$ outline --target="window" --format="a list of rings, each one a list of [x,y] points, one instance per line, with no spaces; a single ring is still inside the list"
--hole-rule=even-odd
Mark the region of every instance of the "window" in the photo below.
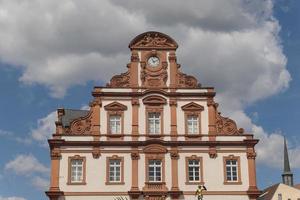
[[[201,113],[204,109],[204,107],[196,103],[192,102],[189,103],[181,107],[184,113],[185,117],[185,133],[186,139],[192,139],[195,137],[200,137],[201,135]]]
[[[108,140],[119,139],[123,139],[124,131],[124,113],[127,109],[127,106],[122,104],[118,102],[113,102],[109,104],[104,106],[104,108],[107,112],[107,128]]]
[[[107,157],[106,168],[106,183],[107,185],[114,184],[124,184],[124,158],[116,155],[111,156],[113,157]]]
[[[204,184],[203,179],[202,159],[202,157],[198,157],[195,155],[190,156],[192,157],[186,157],[186,184]]]
[[[151,134],[160,134],[160,113],[158,112],[151,112],[149,113],[148,114],[148,133]]]
[[[109,161],[109,181],[112,182],[120,182],[121,180],[121,160],[115,159]]]
[[[189,115],[187,118],[187,124],[188,134],[196,134],[200,133],[198,131],[198,117],[195,115]]]
[[[224,157],[224,182],[228,184],[241,184],[241,180],[240,163],[240,159],[239,157],[235,157],[232,155],[228,156],[230,157]]]
[[[161,182],[162,180],[162,174],[161,176],[162,170],[162,164],[161,160],[149,160],[148,169],[148,171],[149,175],[148,173],[149,182]]]
[[[77,155],[73,157],[69,157],[69,169],[68,184],[85,184],[85,158]]]
[[[282,200],[282,194],[279,193],[278,196],[278,200]]]
[[[188,163],[188,171],[189,181],[192,182],[199,181],[200,179],[200,161],[198,160],[189,160]]]
[[[113,134],[121,134],[121,116],[119,115],[110,115],[110,120],[109,118],[110,124],[109,122],[110,126],[110,133]]]

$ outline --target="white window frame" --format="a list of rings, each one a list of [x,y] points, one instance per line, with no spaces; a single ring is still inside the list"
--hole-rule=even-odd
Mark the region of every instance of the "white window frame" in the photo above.
[[[228,160],[227,159],[225,164],[226,172],[226,181],[229,182],[237,182],[239,181],[238,166],[238,160],[236,159],[229,159]],[[233,180],[235,179],[233,178],[236,177],[236,180]],[[234,177],[234,174],[234,173],[235,171],[235,175]],[[235,164],[232,163],[235,162]],[[231,162],[229,163],[226,162]],[[229,177],[228,175],[229,172]]]
[[[188,115],[187,118],[187,124],[188,134],[199,134],[199,120],[198,116],[194,115]]]
[[[200,160],[196,159],[189,159],[188,162],[188,181],[191,182],[199,182],[201,179],[201,174],[200,169],[201,171],[201,165],[200,167],[201,163]],[[196,179],[196,173],[198,173],[198,179]],[[192,176],[190,176],[190,171],[191,173],[190,168],[192,171]],[[194,163],[190,164],[191,160]],[[195,162],[198,162],[198,164],[195,164]],[[192,180],[189,178],[192,177]],[[198,171],[197,169],[198,167]]]
[[[72,183],[79,183],[83,182],[84,170],[83,172],[84,168],[84,160],[82,159],[72,159],[71,162],[71,179],[70,179]],[[79,160],[81,163],[80,165],[78,162]]]
[[[155,134],[153,135],[160,134],[161,134],[161,113],[159,112],[148,112],[148,133],[151,134]],[[150,115],[153,115],[151,118]]]
[[[152,160],[148,160],[148,181],[151,182],[162,182],[162,160],[154,159],[150,159]],[[152,172],[151,168],[153,168],[153,176],[149,174]],[[158,160],[159,164],[156,163]],[[155,163],[150,163],[153,162]]]
[[[110,133],[113,134],[121,134],[122,123],[121,125],[122,122],[121,119],[122,121],[122,116],[117,114],[115,115],[110,115],[109,118]]]
[[[120,159],[110,159],[109,162],[109,182],[121,182],[122,172],[121,168],[122,162]]]

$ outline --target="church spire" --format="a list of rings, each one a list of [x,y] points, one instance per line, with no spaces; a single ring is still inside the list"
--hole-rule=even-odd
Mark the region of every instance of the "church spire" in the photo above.
[[[291,186],[293,186],[293,173],[291,172],[289,160],[287,147],[286,140],[284,137],[284,167],[282,175],[282,180],[284,184]]]

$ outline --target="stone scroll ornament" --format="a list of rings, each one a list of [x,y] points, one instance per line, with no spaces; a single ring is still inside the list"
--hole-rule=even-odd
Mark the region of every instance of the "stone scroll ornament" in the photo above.
[[[238,135],[243,133],[245,131],[242,128],[238,129],[236,123],[232,119],[225,117],[221,116],[221,115],[220,111],[217,115],[216,119],[216,123],[217,133],[227,135]]]
[[[111,78],[110,83],[107,84],[107,87],[129,87],[130,85],[130,74],[129,69],[128,71],[119,75],[116,75]]]
[[[70,127],[66,127],[65,129],[65,133],[68,134],[73,134],[77,135],[86,134],[90,134],[91,130],[92,123],[91,122],[91,111],[87,116],[79,118],[80,119],[75,119],[75,120],[71,122]]]
[[[195,193],[196,197],[197,195],[197,200],[203,200],[203,192],[208,190],[206,188],[204,185],[199,185]]]
[[[140,41],[135,44],[135,46],[144,47],[175,47],[176,45],[174,44],[166,38],[157,33],[149,33],[145,35]]]

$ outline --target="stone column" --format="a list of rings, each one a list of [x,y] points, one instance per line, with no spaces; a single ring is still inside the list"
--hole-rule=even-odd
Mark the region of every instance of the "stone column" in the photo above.
[[[208,132],[209,136],[209,141],[215,141],[216,139],[216,109],[217,105],[214,101],[212,97],[210,99],[209,97],[207,104],[208,108],[208,112],[209,134]],[[211,91],[210,90],[209,88],[209,91],[210,92],[213,92]]]
[[[138,198],[140,194],[138,183],[138,161],[140,157],[138,152],[139,151],[135,150],[131,153],[132,163],[132,184],[131,188],[129,192],[129,194],[132,198],[133,199],[138,199]]]
[[[177,101],[174,97],[174,99],[170,99],[169,105],[170,105],[171,122],[171,139],[172,141],[176,141],[177,139],[177,134],[178,136],[177,129]]]
[[[132,138],[135,142],[136,141],[138,140],[139,132],[138,120],[139,118],[139,99],[137,98],[133,98],[132,101]]]

